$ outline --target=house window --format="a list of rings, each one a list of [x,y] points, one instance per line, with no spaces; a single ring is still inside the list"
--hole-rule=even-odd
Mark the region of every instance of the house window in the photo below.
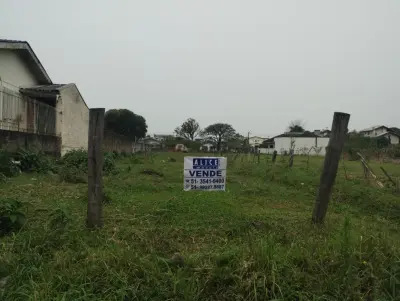
[[[22,122],[25,116],[24,111],[25,113],[25,103],[19,92],[3,87],[3,91],[0,91],[2,95],[0,95],[0,126],[1,128],[17,130],[21,126],[21,122]]]

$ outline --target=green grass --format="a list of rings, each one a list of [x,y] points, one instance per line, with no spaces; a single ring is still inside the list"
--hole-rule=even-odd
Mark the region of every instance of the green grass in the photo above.
[[[262,157],[260,164],[229,155],[227,192],[183,192],[183,154],[158,154],[149,160],[128,157],[118,161],[119,174],[104,177],[104,190],[110,202],[104,205],[104,229],[89,232],[85,227],[87,185],[62,183],[53,175],[24,174],[0,184],[0,198],[15,198],[22,202],[27,223],[18,232],[0,239],[0,300],[8,300],[195,300],[400,300],[400,197],[385,179],[379,168],[380,163],[372,162],[371,166],[386,186],[382,189],[362,178],[362,169],[359,162],[345,162],[349,180],[345,179],[341,163],[325,223],[318,227],[310,222],[323,158],[312,158],[308,168],[305,157],[296,157],[294,168],[290,171],[278,156],[276,166],[271,166],[270,158]],[[386,170],[395,177],[400,177],[400,165],[384,163]],[[162,177],[142,174],[143,169],[153,169],[162,173]],[[178,162],[168,162],[168,156],[174,156]]]

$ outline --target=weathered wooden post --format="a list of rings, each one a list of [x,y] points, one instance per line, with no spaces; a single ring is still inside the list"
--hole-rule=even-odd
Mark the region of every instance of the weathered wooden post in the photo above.
[[[103,181],[102,177],[103,161],[103,150],[104,128],[104,122],[105,108],[97,108],[95,109],[90,109],[89,114],[89,124],[88,147],[88,197],[87,220],[87,227],[89,228],[102,227],[103,223],[102,216]]]
[[[314,208],[312,219],[314,223],[322,223],[326,214],[332,189],[336,176],[341,154],[348,129],[347,129],[350,117],[350,114],[338,112],[334,112],[331,134],[327,148],[323,170],[320,179],[320,184]]]
[[[289,162],[288,164],[289,168],[292,168],[294,159],[294,149],[290,149],[289,154]]]
[[[277,155],[277,151],[275,149],[273,152],[272,159],[272,163],[275,164],[276,159]]]

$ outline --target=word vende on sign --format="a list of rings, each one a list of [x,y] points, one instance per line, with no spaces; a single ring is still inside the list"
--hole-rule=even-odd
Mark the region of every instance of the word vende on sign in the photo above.
[[[226,173],[227,161],[225,157],[184,157],[184,191],[197,190],[201,190],[216,191],[218,190],[225,191],[226,183]]]

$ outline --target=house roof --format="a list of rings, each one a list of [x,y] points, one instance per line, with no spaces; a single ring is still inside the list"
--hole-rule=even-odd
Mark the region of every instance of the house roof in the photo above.
[[[374,130],[380,128],[385,127],[383,128],[389,129],[385,126],[381,125],[376,125],[378,126],[371,126],[373,127],[366,128],[362,130],[359,131],[362,132],[366,132]]]
[[[52,84],[48,85],[41,85],[30,87],[24,88],[20,88],[20,92],[26,95],[33,94],[37,95],[38,94],[47,94],[45,93],[52,94],[58,94],[60,91],[62,89],[69,85],[65,84]]]
[[[31,47],[28,42],[24,41],[10,40],[4,39],[0,39],[0,49],[9,49],[17,52],[20,57],[25,61],[29,68],[34,74],[38,80],[39,84],[52,84],[52,81],[43,66]]]
[[[260,147],[263,147],[268,146],[272,144],[273,146],[274,142],[274,139],[272,138],[268,139],[267,139],[263,141],[260,145]]]
[[[265,139],[263,142],[263,144],[274,143],[274,139],[272,138],[268,138],[270,139]]]
[[[263,140],[268,139],[260,136],[253,136],[248,138],[250,138],[250,139],[254,138],[265,139]]]
[[[303,132],[286,132],[280,135],[274,137],[274,138],[287,137],[319,137],[319,136],[311,132],[307,131]]]
[[[72,87],[76,89],[77,92],[86,106],[88,107],[84,99],[76,85],[77,84],[71,83],[67,84],[59,84],[41,85],[25,88],[20,88],[20,92],[25,95],[33,97],[42,97],[58,95],[59,94],[61,90]]]
[[[389,134],[392,135],[396,136],[400,138],[400,132],[392,131],[394,130],[389,130],[388,132],[382,133],[372,137],[373,138],[385,136]]]
[[[400,135],[400,129],[396,127],[390,127],[389,130],[391,132],[396,133],[394,134]]]

